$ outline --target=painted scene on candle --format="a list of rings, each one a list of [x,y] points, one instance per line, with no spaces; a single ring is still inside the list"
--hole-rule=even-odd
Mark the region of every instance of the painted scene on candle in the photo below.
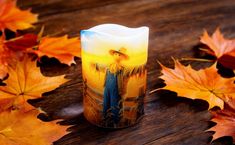
[[[104,127],[118,127],[127,126],[132,124],[136,122],[143,114],[143,100],[145,95],[146,85],[146,71],[145,64],[135,65],[137,66],[131,66],[125,65],[125,61],[131,59],[126,52],[126,48],[122,47],[118,50],[109,49],[109,53],[110,57],[103,57],[97,56],[90,54],[84,54],[86,60],[91,60],[83,63],[83,67],[84,91],[84,99],[85,115],[92,123],[99,124]],[[105,59],[106,58],[109,63],[104,63]],[[141,54],[138,57],[139,60],[141,58]]]
[[[144,113],[144,99],[146,91],[146,78],[147,72],[146,68],[147,58],[148,34],[142,35],[136,34],[133,38],[131,33],[127,33],[127,27],[124,32],[120,33],[122,31],[116,31],[119,29],[113,29],[107,32],[106,29],[98,32],[97,29],[92,31],[90,30],[82,32],[82,70],[84,86],[83,96],[84,108],[84,115],[88,121],[98,126],[110,128],[120,128],[132,125],[138,122]],[[137,29],[139,34],[143,29]],[[110,25],[106,25],[105,27],[110,27]]]

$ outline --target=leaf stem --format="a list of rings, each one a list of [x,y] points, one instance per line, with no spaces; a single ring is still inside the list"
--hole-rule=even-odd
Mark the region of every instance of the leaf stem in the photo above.
[[[185,61],[190,60],[194,61],[207,62],[214,62],[214,60],[205,59],[197,58],[181,58],[180,61]]]
[[[20,39],[24,37],[22,36],[18,36],[20,37],[16,37],[8,40],[3,41],[5,42],[3,43],[15,41]]]
[[[161,88],[156,88],[158,89],[154,89],[149,92],[149,94],[155,93],[157,91],[163,89]]]

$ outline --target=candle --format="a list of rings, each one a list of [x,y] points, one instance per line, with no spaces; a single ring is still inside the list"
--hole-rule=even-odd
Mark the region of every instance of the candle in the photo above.
[[[102,24],[89,29],[81,31],[82,57],[82,71],[84,86],[83,102],[84,106],[84,115],[87,120],[93,124],[101,127],[112,128],[123,128],[135,124],[140,120],[144,113],[144,99],[146,92],[146,77],[147,73],[146,69],[149,31],[148,27],[130,28],[115,24]]]

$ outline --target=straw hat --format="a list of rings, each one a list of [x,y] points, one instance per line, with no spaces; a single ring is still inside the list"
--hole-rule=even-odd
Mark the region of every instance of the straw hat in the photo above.
[[[129,57],[126,53],[126,48],[123,47],[118,50],[112,50],[112,49],[108,52],[112,55],[114,55],[116,53],[120,54],[124,59],[129,59]]]

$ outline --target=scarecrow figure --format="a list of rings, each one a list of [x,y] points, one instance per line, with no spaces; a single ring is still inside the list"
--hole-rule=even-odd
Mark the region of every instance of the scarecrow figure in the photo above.
[[[104,120],[109,120],[110,118],[113,122],[115,127],[115,125],[117,125],[120,120],[122,104],[122,97],[125,93],[126,91],[126,87],[129,77],[130,77],[137,74],[141,74],[145,73],[145,65],[137,66],[139,67],[130,68],[124,67],[121,63],[121,62],[129,59],[129,57],[126,53],[126,49],[122,47],[121,49],[117,50],[110,50],[109,53],[113,58],[114,62],[107,66],[97,64],[93,65],[97,71],[101,71],[105,72],[104,90],[103,97],[103,114]]]

